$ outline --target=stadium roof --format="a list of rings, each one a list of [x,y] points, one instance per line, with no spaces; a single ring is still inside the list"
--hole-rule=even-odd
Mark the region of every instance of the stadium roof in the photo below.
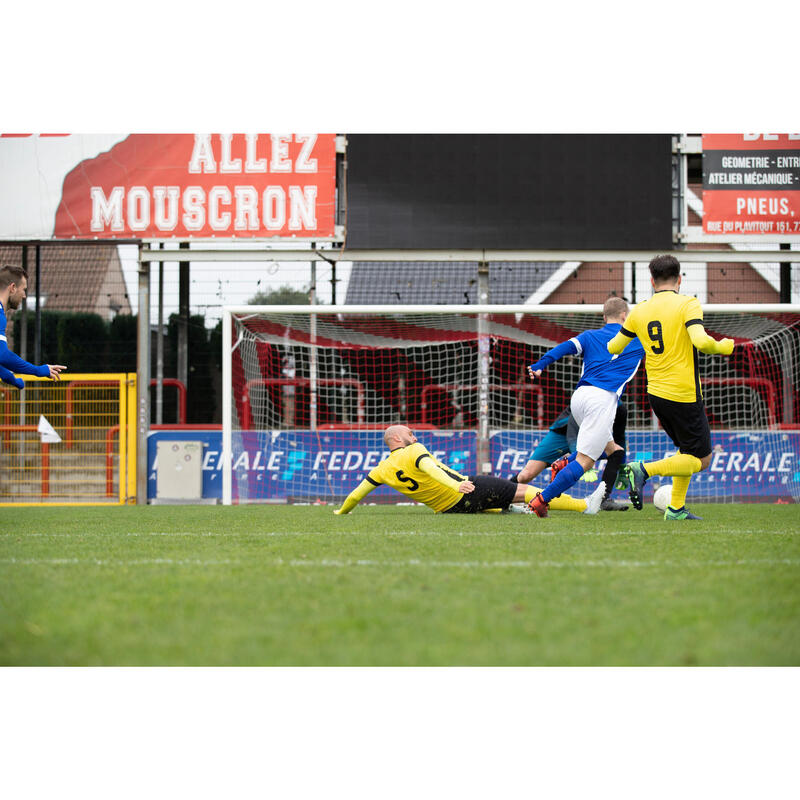
[[[475,304],[479,303],[477,279],[474,262],[388,262],[354,262],[345,299],[346,304]],[[489,267],[489,303],[517,304],[527,302],[544,283],[562,267],[562,262],[490,262]]]

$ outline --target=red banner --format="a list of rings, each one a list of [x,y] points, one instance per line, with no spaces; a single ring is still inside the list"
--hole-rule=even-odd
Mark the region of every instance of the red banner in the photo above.
[[[703,231],[710,234],[735,235],[747,234],[780,236],[800,233],[800,134],[703,134]]]
[[[65,176],[61,198],[56,211],[54,236],[58,238],[286,238],[334,237],[335,231],[335,192],[336,162],[334,134],[288,135],[256,134],[131,134],[107,151],[79,163]]]

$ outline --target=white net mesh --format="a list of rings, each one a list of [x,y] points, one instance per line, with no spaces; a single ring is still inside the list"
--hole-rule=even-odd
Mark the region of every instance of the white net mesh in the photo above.
[[[508,478],[522,467],[555,418],[565,409],[581,371],[581,358],[570,356],[551,366],[535,384],[528,380],[525,368],[553,346],[587,329],[602,327],[602,316],[596,307],[527,308],[524,314],[498,305],[487,315],[465,310],[460,313],[386,311],[356,314],[341,306],[337,314],[318,306],[315,312],[285,312],[279,308],[234,314],[230,388],[234,502],[335,501],[346,495],[384,455],[382,429],[396,421],[410,425],[424,444],[459,471],[478,475],[487,465],[492,473]],[[714,450],[711,468],[693,479],[689,498],[723,501],[799,499],[798,432],[791,429],[800,419],[797,372],[800,367],[800,314],[761,312],[757,307],[717,313],[706,309],[705,328],[714,337],[732,336],[738,342],[732,357],[698,355]],[[660,458],[676,450],[655,422],[647,401],[645,369],[641,368],[622,397],[628,406],[627,458]],[[592,484],[582,484],[573,494],[592,491]],[[403,499],[387,493],[385,500]],[[546,483],[544,473],[534,483]]]

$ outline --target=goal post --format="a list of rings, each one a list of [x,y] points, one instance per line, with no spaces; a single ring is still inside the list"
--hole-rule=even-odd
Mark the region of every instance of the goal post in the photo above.
[[[581,373],[581,358],[569,356],[553,365],[534,384],[525,369],[550,348],[584,330],[603,326],[601,305],[484,305],[428,306],[373,305],[299,306],[231,306],[223,309],[223,432],[221,460],[223,503],[338,502],[386,455],[381,434],[389,424],[406,423],[438,458],[464,474],[492,473],[507,478],[519,471],[554,420],[566,406]],[[705,305],[705,327],[713,337],[732,336],[738,344],[731,358],[698,354],[698,364],[712,432],[713,459],[710,469],[692,480],[691,499],[722,501],[800,501],[800,305]],[[674,446],[658,426],[647,404],[645,371],[642,366],[622,397],[628,408],[627,451],[629,460],[659,458],[674,452]],[[370,494],[370,501],[391,502],[401,499],[383,487]],[[594,487],[582,481],[575,494],[589,493]],[[533,483],[543,485],[549,477],[544,472]]]

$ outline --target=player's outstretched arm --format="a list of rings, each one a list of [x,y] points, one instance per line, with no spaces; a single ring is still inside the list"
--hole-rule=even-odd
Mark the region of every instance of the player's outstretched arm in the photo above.
[[[532,379],[539,376],[546,367],[555,362],[568,355],[573,355],[579,352],[578,347],[572,338],[556,346],[546,353],[534,364],[528,366],[527,369],[529,375]]]
[[[694,347],[698,350],[705,353],[710,354],[730,355],[734,347],[734,340],[730,338],[724,338],[719,341],[708,335],[702,324],[696,323],[688,326],[687,331]]]
[[[0,365],[15,373],[28,374],[40,377],[50,378],[54,380],[59,380],[61,371],[67,368],[63,365],[35,365],[22,359],[9,349],[6,342],[3,337],[0,341]]]
[[[25,385],[23,380],[18,378],[10,371],[4,367],[0,366],[0,379],[2,382],[23,390]]]
[[[339,509],[334,510],[334,514],[341,515],[349,513],[358,503],[362,499],[368,495],[376,486],[365,479],[348,496],[344,501],[342,505]]]

